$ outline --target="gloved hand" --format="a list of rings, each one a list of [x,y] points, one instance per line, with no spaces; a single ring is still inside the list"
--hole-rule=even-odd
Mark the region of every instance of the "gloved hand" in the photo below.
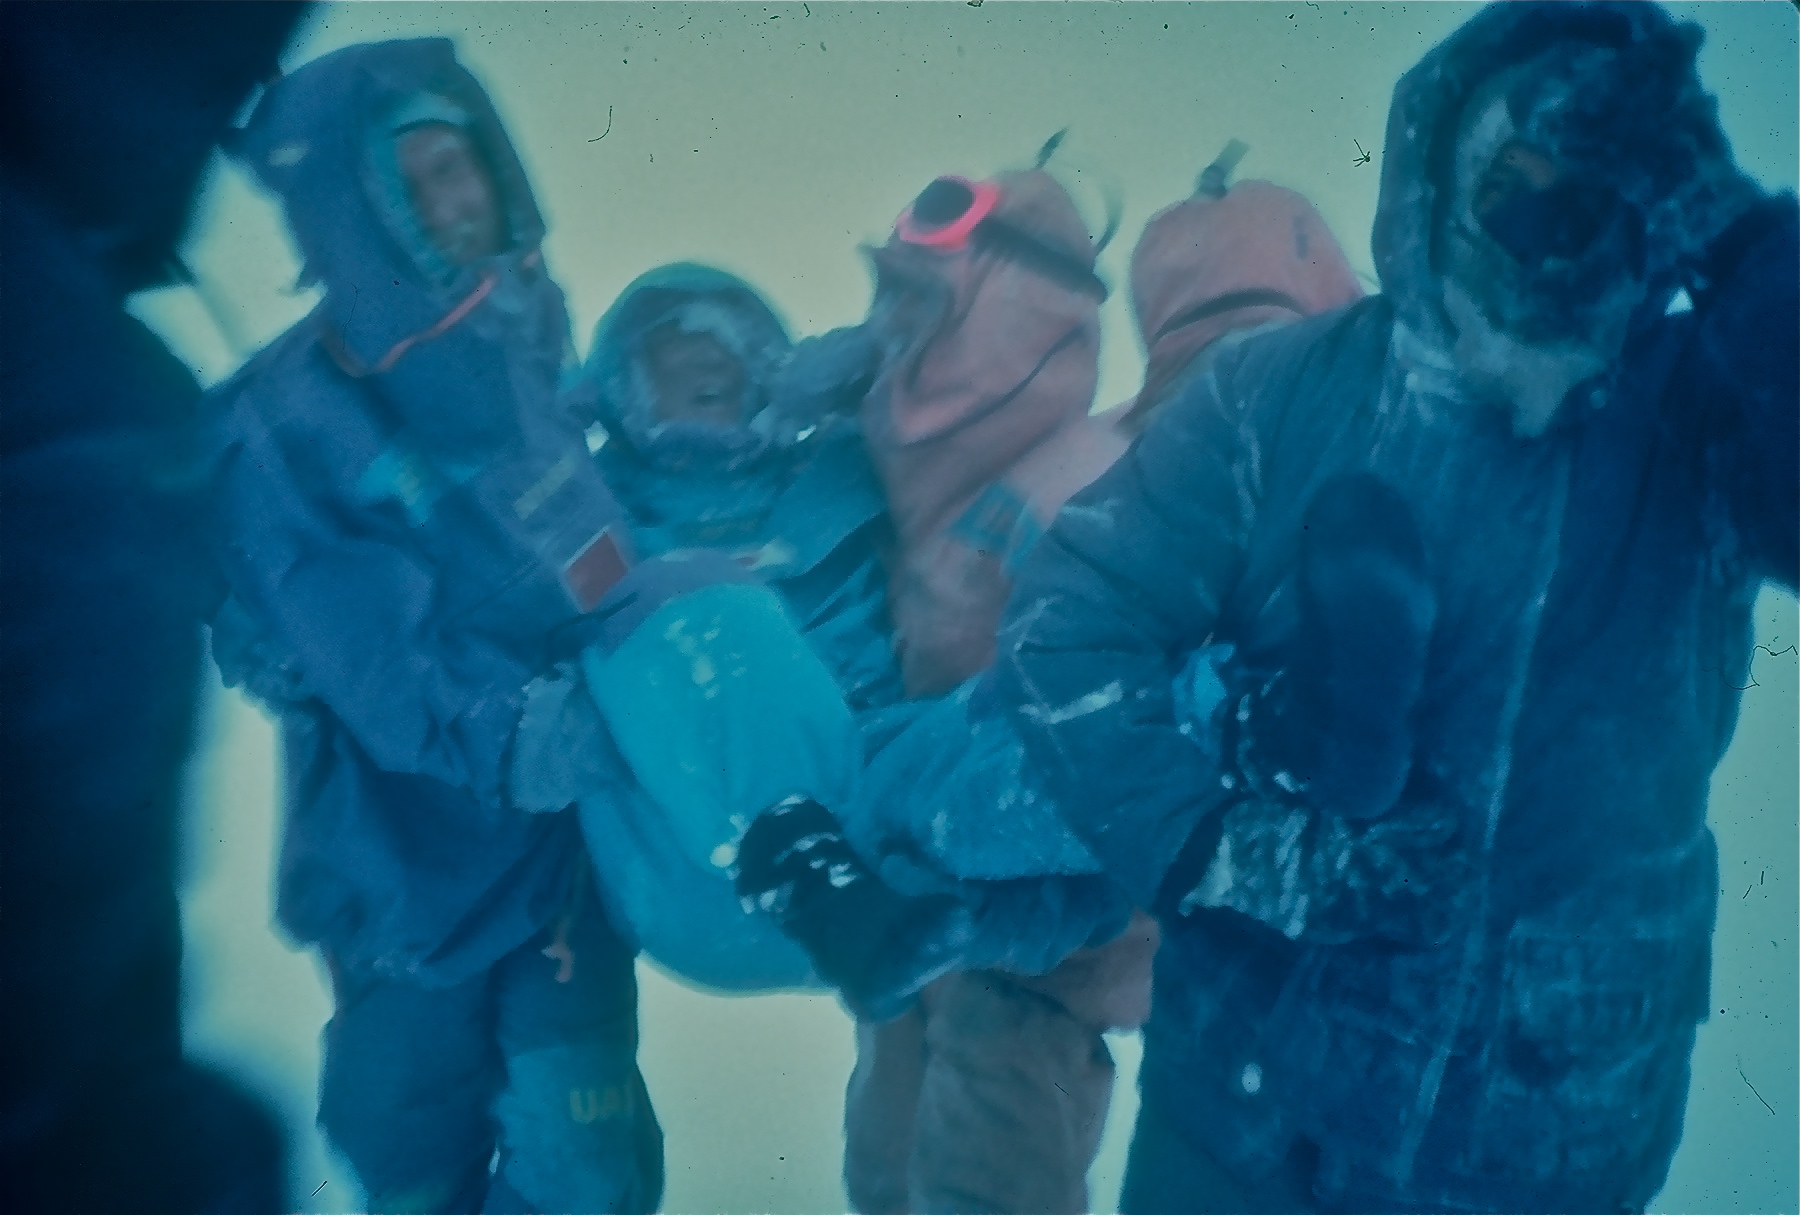
[[[774,375],[768,404],[752,424],[780,445],[792,444],[814,429],[855,413],[873,382],[879,367],[880,351],[865,326],[842,327],[798,342]]]
[[[1404,498],[1371,475],[1347,474],[1326,481],[1307,508],[1299,574],[1303,631],[1295,662],[1272,676],[1244,675],[1224,724],[1228,748],[1251,791],[1266,797],[1301,796],[1320,809],[1355,822],[1382,817],[1398,801],[1412,771],[1413,717],[1423,684],[1437,600],[1426,576],[1423,542]]]
[[[735,871],[736,890],[747,910],[758,909],[772,916],[787,935],[807,950],[820,977],[840,991],[854,1013],[865,1020],[885,1021],[903,1013],[921,989],[956,966],[969,932],[967,912],[950,896],[907,897],[891,889],[864,864],[849,845],[836,818],[818,802],[792,797],[756,817],[739,843]]]

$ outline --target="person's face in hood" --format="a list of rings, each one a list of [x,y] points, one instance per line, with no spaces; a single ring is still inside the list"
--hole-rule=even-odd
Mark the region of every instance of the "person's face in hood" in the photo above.
[[[644,364],[654,390],[656,418],[660,422],[696,423],[723,429],[735,428],[745,422],[741,416],[748,378],[743,363],[712,334],[688,332],[671,322],[651,331],[644,342]]]
[[[493,175],[468,133],[449,123],[428,123],[405,130],[396,137],[395,156],[418,221],[442,257],[458,268],[505,251],[505,223]]]
[[[1525,437],[1543,433],[1572,387],[1600,372],[1619,349],[1631,311],[1641,296],[1641,284],[1621,266],[1613,294],[1589,315],[1595,323],[1579,332],[1544,332],[1534,322],[1527,265],[1544,258],[1581,256],[1584,230],[1580,195],[1569,191],[1566,171],[1545,151],[1517,138],[1505,103],[1503,78],[1469,106],[1456,138],[1454,191],[1438,237],[1444,310],[1456,331],[1452,356],[1466,383],[1477,395],[1512,411],[1515,432]]]

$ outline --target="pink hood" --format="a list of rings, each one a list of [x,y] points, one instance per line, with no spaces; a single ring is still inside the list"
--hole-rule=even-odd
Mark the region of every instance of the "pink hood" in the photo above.
[[[1133,253],[1131,275],[1133,310],[1148,354],[1144,385],[1121,424],[1137,434],[1165,390],[1200,351],[1229,332],[1325,313],[1353,302],[1364,294],[1337,241],[1312,205],[1302,195],[1264,181],[1248,180],[1231,187],[1222,197],[1197,196],[1165,208],[1149,221]]]
[[[1067,432],[1086,434],[1097,378],[1100,294],[975,240],[959,251],[926,250],[895,237],[873,254],[883,290],[905,298],[904,309],[929,316],[923,325],[876,311],[876,335],[906,348],[890,358],[861,412],[864,434],[883,483],[900,542],[892,570],[891,597],[909,695],[941,693],[991,662],[995,628],[1011,584],[1003,566],[1027,503],[1041,527],[1069,493],[1110,463],[1054,454]],[[994,180],[1002,195],[992,215],[1091,272],[1094,243],[1069,196],[1051,175],[1037,170],[1004,174]],[[1055,498],[1046,513],[1038,500]]]

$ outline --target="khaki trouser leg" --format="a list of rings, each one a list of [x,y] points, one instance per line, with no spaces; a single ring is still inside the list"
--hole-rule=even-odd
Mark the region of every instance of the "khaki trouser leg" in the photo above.
[[[1117,940],[1076,953],[1049,974],[1030,978],[988,971],[953,974],[936,981],[907,1015],[882,1025],[858,1024],[859,1058],[847,1090],[845,1183],[852,1207],[863,1215],[1077,1214],[1087,1210],[1086,1173],[1097,1153],[1115,1073],[1101,1032],[1106,1027],[1136,1028],[1149,1013],[1152,959],[1160,938],[1154,922],[1139,912]]]
[[[852,1209],[862,1215],[908,1215],[907,1177],[915,1140],[915,1122],[925,1067],[925,1016],[919,1004],[901,1017],[881,1024],[857,1022],[858,1057],[846,1091],[844,1183]]]
[[[996,971],[953,975],[931,990],[926,1001],[926,1067],[918,1107],[916,1138],[909,1173],[909,1190],[915,1215],[1079,1215],[1088,1209],[1086,1175],[1097,1149],[1112,1091],[1114,1067],[1098,1027],[1078,1020],[1057,1002],[1024,989]]]

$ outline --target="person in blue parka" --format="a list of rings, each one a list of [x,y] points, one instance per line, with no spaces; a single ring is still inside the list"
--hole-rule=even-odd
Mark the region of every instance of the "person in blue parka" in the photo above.
[[[794,690],[829,682],[755,575],[716,550],[637,560],[626,519],[559,401],[569,337],[562,296],[541,263],[542,224],[519,162],[487,98],[441,39],[347,47],[271,84],[233,150],[281,200],[322,303],[215,393],[224,441],[217,470],[218,558],[231,594],[214,623],[214,651],[228,680],[244,685],[280,718],[288,793],[277,912],[286,930],[326,955],[337,1007],[325,1034],[320,1123],[355,1166],[373,1210],[653,1211],[661,1194],[661,1136],[637,1067],[633,947],[610,924],[583,844],[569,771],[613,762],[664,797],[704,802],[710,776],[736,790],[734,756],[752,750],[763,758],[748,796],[759,805],[791,792],[781,765],[808,748]],[[707,723],[713,707],[788,740],[788,753]],[[585,704],[589,733],[571,737],[549,705]],[[702,749],[721,736],[737,750]]]
[[[1142,1071],[1142,1108],[1123,1197],[1126,1211],[1642,1211],[1661,1185],[1680,1135],[1696,1026],[1705,1016],[1718,874],[1705,814],[1709,776],[1729,742],[1752,645],[1750,605],[1765,580],[1794,588],[1798,567],[1796,202],[1768,195],[1738,169],[1694,66],[1701,33],[1649,4],[1497,4],[1476,16],[1399,81],[1391,113],[1374,241],[1382,295],[1228,350],[1164,409],[1131,452],[1065,510],[1021,575],[1002,635],[994,689],[1058,812],[1112,877],[1166,925]],[[1181,693],[1194,657],[1210,644],[1234,647],[1217,714],[1196,738]],[[1393,611],[1338,618],[1331,586],[1374,570]],[[1356,556],[1356,534],[1318,535],[1342,509],[1380,522],[1379,561]],[[1359,737],[1370,711],[1383,717],[1367,767],[1328,740]],[[1333,650],[1310,694],[1279,676]],[[1314,781],[1294,755],[1338,768]]]
[[[882,554],[892,538],[884,498],[854,423],[842,410],[860,398],[868,360],[854,333],[843,331],[793,345],[780,319],[749,285],[723,271],[683,262],[651,270],[629,285],[598,325],[581,374],[575,406],[602,428],[606,440],[594,454],[602,473],[632,520],[634,542],[645,555],[697,548],[720,548],[775,587],[835,676],[852,712],[891,704],[901,696],[886,607]]]
[[[719,270],[682,262],[654,269],[632,282],[598,324],[586,361],[569,385],[564,404],[598,442],[594,461],[631,518],[633,544],[641,554],[679,562],[703,550],[720,553],[772,589],[830,677],[830,686],[793,681],[782,692],[789,698],[830,695],[846,715],[868,715],[901,697],[886,605],[883,552],[892,537],[882,493],[852,419],[843,411],[865,388],[870,353],[860,333],[845,330],[792,345],[781,321],[749,285]],[[740,906],[730,883],[737,838],[766,803],[744,798],[738,812],[721,822],[712,799],[666,795],[606,758],[603,731],[585,723],[583,701],[574,695],[555,707],[566,752],[599,756],[583,772],[567,774],[613,918],[650,957],[686,980],[715,990],[748,992],[817,987],[811,964],[771,923]],[[840,779],[827,782],[848,797],[861,756],[858,739],[846,731],[839,753],[814,756]],[[616,710],[620,729],[657,712],[652,705],[625,705]],[[735,730],[714,734],[706,746],[729,752]],[[804,764],[791,737],[769,741]]]

